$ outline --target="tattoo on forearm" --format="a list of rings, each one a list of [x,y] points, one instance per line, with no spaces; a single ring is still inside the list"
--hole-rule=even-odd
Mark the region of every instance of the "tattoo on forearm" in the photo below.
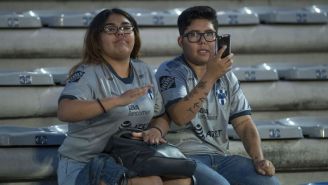
[[[186,110],[192,113],[194,113],[194,112],[191,107]]]
[[[201,103],[202,103],[206,101],[206,98],[202,97],[200,98],[199,99]]]
[[[188,101],[194,97],[195,96],[193,95],[198,93],[197,89],[195,89],[191,92],[186,96],[185,95],[184,101]]]
[[[205,81],[200,81],[197,85],[196,87],[201,89],[205,88],[205,86],[207,82]]]
[[[194,108],[199,108],[200,107],[199,102],[194,103],[194,107],[193,105]]]
[[[198,89],[204,89],[206,85],[206,81],[200,81],[193,90],[193,91],[188,94],[188,95],[183,98],[183,101],[188,101],[192,99],[195,95],[199,93]],[[194,115],[195,111],[193,110],[200,108],[201,104],[206,101],[206,98],[208,94],[208,92],[204,92],[205,97],[200,97],[197,102],[193,103],[193,107],[189,107],[187,110],[187,111],[193,113]]]

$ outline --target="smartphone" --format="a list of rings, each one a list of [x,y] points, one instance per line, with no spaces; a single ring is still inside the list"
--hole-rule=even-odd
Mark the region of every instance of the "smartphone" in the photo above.
[[[230,34],[222,34],[224,35],[219,35],[217,41],[217,49],[218,47],[217,51],[221,49],[224,46],[222,45],[226,45],[227,47],[223,53],[221,57],[221,58],[225,58],[227,56],[231,53],[231,49]]]

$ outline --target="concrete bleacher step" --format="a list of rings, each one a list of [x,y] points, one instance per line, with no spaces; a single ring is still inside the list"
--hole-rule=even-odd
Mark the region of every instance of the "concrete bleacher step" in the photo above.
[[[313,171],[328,171],[328,160],[327,155],[328,147],[326,139],[314,139],[304,138],[302,139],[297,139],[275,140],[262,140],[262,145],[264,156],[268,159],[272,161],[276,168],[277,172],[290,172],[311,171],[313,174]],[[235,140],[231,140],[229,146],[231,154],[237,154],[247,156],[245,149],[241,141]]]
[[[313,110],[323,110],[328,109],[328,100],[326,94],[328,94],[328,81],[266,81],[262,82],[242,82],[241,86],[245,95],[250,103],[253,111],[264,111]],[[0,118],[27,117],[47,116],[56,115],[58,99],[63,87],[64,86],[48,86],[26,87],[23,86],[19,87],[12,86],[10,87],[1,87],[0,96],[0,102],[2,103],[3,107],[0,113]]]
[[[324,25],[300,25],[296,26],[286,25],[267,25],[223,27],[219,30],[219,34],[227,33],[231,34],[231,47],[233,53],[259,53],[257,54],[308,52],[327,52],[328,44],[328,24]],[[38,30],[30,29],[22,29],[13,31],[9,29],[0,29],[0,33],[2,36],[2,41],[7,45],[0,45],[0,58],[37,58],[41,57],[46,58],[79,58],[81,54],[85,29],[69,29],[43,28]],[[181,49],[178,45],[176,40],[178,36],[178,30],[174,27],[143,27],[140,30],[142,44],[141,51],[143,55],[148,57],[155,56],[173,56],[181,53]]]
[[[303,138],[303,134],[302,130],[300,126],[288,125],[283,125],[276,121],[267,120],[263,121],[264,120],[258,121],[260,120],[254,120],[254,121],[259,132],[260,138],[262,139],[271,140],[292,139],[301,139]],[[234,139],[240,139],[238,135],[236,133],[231,125],[229,125],[228,128],[228,134],[229,138]]]
[[[65,122],[59,121],[55,114],[54,116],[42,117],[26,117],[18,118],[20,117],[8,118],[1,118],[0,121],[0,126],[9,126],[28,127],[32,128],[43,127],[49,127],[53,125],[58,125],[65,124]]]
[[[267,65],[282,65],[281,61],[284,61],[290,66],[308,65],[310,59],[312,65],[316,65],[315,66],[327,64],[328,53],[309,52],[307,53],[296,53],[274,54],[270,53],[266,54],[255,54],[257,53],[242,54],[238,53],[234,55],[233,60],[234,60],[233,67],[248,67],[260,65],[263,65],[263,63],[267,63]],[[0,69],[5,69],[9,71],[33,71],[38,68],[65,68],[70,69],[74,65],[80,62],[80,58],[0,58]],[[156,56],[154,57],[141,55],[140,59],[146,63],[156,68],[163,62],[172,59],[177,56]]]
[[[263,111],[302,110],[324,110],[328,108],[328,100],[326,94],[328,94],[328,81],[276,81],[270,82],[241,82],[241,86],[245,95],[250,103],[251,106],[254,111]]]
[[[63,88],[62,86],[48,86],[26,87],[17,87],[13,86],[11,87],[1,87],[0,96],[0,100],[2,107],[0,113],[0,118],[17,118],[28,117],[49,116],[55,116],[57,111],[57,104],[59,96]]]

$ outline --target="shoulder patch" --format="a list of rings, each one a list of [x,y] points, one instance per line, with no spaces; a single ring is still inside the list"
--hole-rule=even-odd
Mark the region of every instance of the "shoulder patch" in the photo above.
[[[74,82],[78,82],[80,79],[85,73],[86,72],[81,71],[77,71],[73,73],[70,77],[68,82],[70,83]]]
[[[159,82],[160,90],[161,92],[171,88],[175,88],[176,87],[175,78],[176,77],[168,76],[162,76],[159,78]]]

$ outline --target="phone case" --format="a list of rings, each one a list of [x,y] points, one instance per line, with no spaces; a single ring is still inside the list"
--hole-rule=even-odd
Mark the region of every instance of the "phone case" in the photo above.
[[[223,34],[225,35],[218,36],[217,45],[218,43],[218,50],[222,48],[224,44],[225,45],[227,46],[227,47],[221,57],[222,58],[226,57],[227,56],[231,53],[231,49],[230,45],[231,47],[230,38],[230,34]]]

